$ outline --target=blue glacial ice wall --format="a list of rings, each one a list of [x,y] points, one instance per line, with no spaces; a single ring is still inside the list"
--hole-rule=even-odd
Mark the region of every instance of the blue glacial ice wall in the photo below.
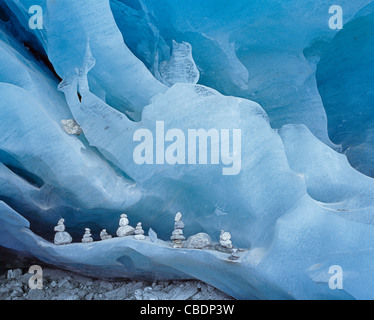
[[[167,0],[142,0],[141,3],[153,14],[164,40],[168,43],[173,39],[179,41],[186,41],[192,44],[194,57],[201,71],[201,79],[200,83],[216,89],[225,94],[239,96],[259,102],[268,114],[273,127],[278,128],[287,123],[301,123],[307,125],[314,134],[326,143],[331,143],[327,134],[327,121],[321,98],[318,93],[315,75],[317,57],[320,53],[321,43],[327,42],[337,33],[328,28],[330,1],[294,1],[274,0],[236,1],[229,5],[223,0],[192,1],[186,0],[179,1]],[[371,1],[338,1],[344,9],[344,18],[347,22],[363,7]]]
[[[364,131],[348,108],[342,109],[335,105],[342,87],[327,78],[331,71],[344,75],[340,79],[348,89],[351,80],[342,63],[337,66],[333,56],[334,48],[350,43],[365,22],[370,26],[371,5],[358,12],[371,1],[342,1],[346,26],[338,33],[328,28],[328,1],[237,1],[230,5],[225,1],[179,1],[127,0],[55,1],[7,0],[1,5],[0,47],[0,245],[35,257],[47,263],[78,272],[103,278],[180,279],[201,279],[240,299],[374,298],[374,273],[370,272],[374,256],[374,180],[350,165],[364,163],[373,150],[370,140],[370,101],[362,93],[371,92],[363,80],[359,90],[343,94],[345,105],[356,104],[361,113]],[[230,166],[220,163],[215,165],[193,164],[178,165],[162,164],[139,165],[134,161],[133,152],[139,144],[133,134],[145,129],[155,138],[157,122],[162,123],[165,130],[215,129],[221,132],[230,128],[241,130],[240,167],[236,175],[222,175]],[[62,246],[52,244],[54,224],[62,217],[75,242],[80,240],[84,227],[90,227],[96,238],[102,227],[114,234],[118,225],[119,214],[127,212],[131,225],[141,220],[145,230],[152,227],[160,238],[158,242],[135,240],[131,237]],[[217,242],[221,228],[231,232],[234,245],[243,249],[237,262],[227,262],[227,253],[211,250],[175,249],[168,242],[173,226],[174,214],[179,211],[183,213],[186,236],[205,231]],[[329,289],[329,268],[337,264],[344,269],[344,290]],[[43,29],[29,30],[28,24],[30,5],[39,5],[43,10]],[[59,121],[74,118],[84,131],[80,136],[66,135]],[[370,65],[370,46],[358,45],[354,55],[344,51],[356,64],[364,55]],[[358,66],[348,70],[369,79],[371,69]],[[177,42],[189,51],[180,59]],[[371,36],[368,32],[356,41],[367,43]],[[342,145],[346,155],[337,152],[338,144]],[[348,129],[338,127],[343,118]],[[373,168],[366,162],[365,174]],[[214,147],[208,146],[207,153],[215,152]],[[359,143],[351,143],[357,133]]]
[[[351,164],[357,169],[370,176],[374,177],[374,157],[373,152],[374,140],[373,123],[374,93],[373,89],[374,83],[373,77],[374,69],[372,52],[373,52],[374,5],[366,7],[357,14],[352,21],[347,24],[342,31],[338,33],[328,46],[318,65],[317,73],[318,87],[325,106],[329,121],[329,133],[333,142],[341,145]]]

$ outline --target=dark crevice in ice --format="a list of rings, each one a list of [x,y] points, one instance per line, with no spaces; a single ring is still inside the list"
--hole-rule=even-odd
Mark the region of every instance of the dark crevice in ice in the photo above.
[[[53,74],[60,82],[62,80],[56,72],[45,51],[42,45],[34,34],[28,30],[23,27],[14,13],[10,9],[4,1],[0,1],[0,28],[2,27],[5,29],[26,48],[35,59],[45,65]]]

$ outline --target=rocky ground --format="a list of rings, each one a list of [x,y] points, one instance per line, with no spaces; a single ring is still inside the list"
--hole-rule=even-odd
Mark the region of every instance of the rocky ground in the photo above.
[[[134,281],[119,281],[113,282],[105,281],[84,277],[70,272],[54,269],[43,268],[43,289],[30,289],[29,284],[29,280],[32,275],[24,272],[20,269],[9,270],[0,276],[0,300],[231,300],[233,298],[205,283],[198,281],[164,281],[158,282]]]

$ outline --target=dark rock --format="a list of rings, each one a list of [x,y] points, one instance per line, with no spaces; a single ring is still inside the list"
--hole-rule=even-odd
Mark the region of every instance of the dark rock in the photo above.
[[[208,234],[204,233],[199,233],[195,235],[189,237],[185,244],[185,247],[195,249],[201,249],[209,247],[212,245],[211,237]]]
[[[44,290],[36,289],[31,289],[26,295],[25,299],[28,300],[45,300],[46,297],[45,294]]]

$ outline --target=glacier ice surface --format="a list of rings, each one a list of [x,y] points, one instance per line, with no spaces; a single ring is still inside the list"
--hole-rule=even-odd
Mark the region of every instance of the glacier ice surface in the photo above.
[[[372,5],[355,14],[371,1],[341,1],[348,23],[338,34],[326,28],[327,1],[237,1],[229,6],[226,1],[165,0],[163,7],[155,0],[108,0],[76,1],[6,0],[2,5],[12,16],[0,16],[0,245],[33,256],[46,263],[87,275],[104,278],[177,279],[200,279],[239,299],[353,299],[374,299],[374,275],[372,271],[374,234],[374,179],[353,169],[352,165],[371,176],[372,143],[370,90],[371,36],[360,29],[372,26]],[[134,162],[133,152],[138,143],[132,139],[136,130],[148,130],[155,137],[158,120],[168,129],[240,129],[242,134],[240,174],[231,176],[221,175],[225,165],[139,165]],[[217,243],[222,229],[231,233],[233,245],[241,250],[237,261],[229,261],[227,253],[214,250],[174,249],[166,239],[170,237],[176,212],[183,212],[185,238],[203,232]],[[118,217],[125,211],[134,223],[140,221],[150,235],[143,241],[127,237],[96,241],[103,227],[112,235],[118,227]],[[92,231],[94,242],[86,244],[77,243],[61,246],[53,245],[53,226],[63,217],[75,243],[79,242],[86,227]],[[45,16],[43,30],[27,30],[30,4],[42,6]],[[344,290],[329,290],[329,268],[338,264],[344,269]],[[63,119],[74,119],[83,131],[80,136],[66,134],[60,125]],[[355,65],[349,74],[341,63],[335,65],[334,49],[344,47],[340,59],[347,59]],[[34,53],[35,49],[50,60],[54,70],[50,70]],[[332,72],[339,75],[340,86],[329,78]],[[27,37],[33,44],[29,50],[22,44]],[[355,41],[357,50],[351,52],[347,45]],[[359,117],[348,111],[355,107]],[[338,153],[340,143],[345,154]]]
[[[329,133],[332,141],[341,146],[353,167],[369,176],[374,177],[374,137],[372,112],[373,108],[373,57],[371,53],[373,49],[374,5],[371,4],[359,12],[335,37],[327,47],[318,65],[317,72],[318,87],[329,119]]]

